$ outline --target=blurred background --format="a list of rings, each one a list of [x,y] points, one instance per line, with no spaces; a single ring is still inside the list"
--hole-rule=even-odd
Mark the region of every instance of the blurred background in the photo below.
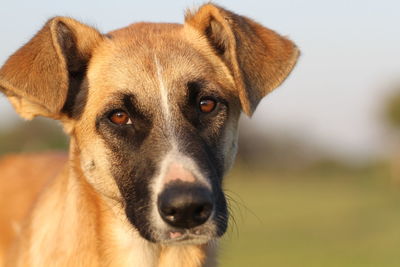
[[[277,267],[306,266],[400,266],[400,23],[400,2],[395,0],[371,1],[367,0],[305,1],[284,0],[276,1],[219,1],[215,2],[237,13],[250,17],[295,41],[302,53],[299,63],[286,82],[262,102],[252,119],[241,118],[240,149],[235,167],[227,177],[225,186],[231,206],[232,218],[229,231],[222,241],[220,257],[221,266],[273,266]],[[168,22],[183,22],[184,9],[199,6],[203,1],[40,1],[25,1],[3,2],[0,11],[0,65],[19,47],[31,38],[50,16],[61,15],[72,16],[105,32],[139,21]],[[49,150],[66,150],[68,140],[57,123],[46,119],[36,119],[28,123],[20,120],[4,96],[0,96],[0,154]]]

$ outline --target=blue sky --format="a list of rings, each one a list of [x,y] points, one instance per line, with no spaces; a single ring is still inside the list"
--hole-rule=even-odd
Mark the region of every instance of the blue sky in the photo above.
[[[240,14],[248,16],[290,38],[296,42],[302,52],[301,59],[295,70],[286,82],[262,102],[251,123],[267,129],[279,130],[303,138],[342,155],[357,156],[371,155],[377,151],[384,151],[386,134],[380,123],[379,115],[382,102],[396,84],[400,84],[400,1],[346,1],[342,0],[330,1],[297,1],[281,0],[277,1],[234,0],[215,2]],[[58,1],[8,1],[2,4],[0,11],[0,64],[39,29],[49,17],[57,15],[68,15],[94,26],[104,32],[124,26],[137,21],[170,22],[183,22],[184,8],[196,6],[205,1],[78,1],[74,0]],[[0,127],[4,127],[17,118],[10,106],[4,98],[0,99]]]

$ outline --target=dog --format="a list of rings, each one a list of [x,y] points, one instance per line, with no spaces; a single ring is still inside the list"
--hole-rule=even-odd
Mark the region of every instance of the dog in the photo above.
[[[153,23],[138,23],[104,34],[67,16],[51,18],[32,39],[10,57],[0,70],[0,88],[20,116],[29,120],[37,116],[43,116],[60,121],[70,138],[68,158],[62,154],[12,155],[4,157],[0,162],[1,209],[0,258],[6,266],[186,266],[215,266],[217,241],[227,229],[228,219],[227,203],[222,188],[222,179],[233,163],[237,149],[238,119],[242,112],[251,117],[262,98],[284,81],[296,63],[300,52],[292,41],[246,17],[238,15],[214,4],[206,4],[185,13],[185,24]]]

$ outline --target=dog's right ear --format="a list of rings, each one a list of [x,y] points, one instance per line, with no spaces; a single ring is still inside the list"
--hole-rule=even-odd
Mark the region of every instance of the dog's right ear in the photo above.
[[[206,39],[210,48],[222,61],[227,66],[231,73],[235,83],[242,109],[248,116],[252,115],[261,99],[284,81],[293,68],[299,55],[299,51],[294,43],[288,39],[244,16],[239,15],[211,3],[202,6],[195,12],[187,12],[184,23],[194,29]]]
[[[88,26],[84,25],[73,19],[64,17],[56,17],[49,20],[41,30],[26,44],[11,56],[0,70],[0,91],[3,91],[19,114],[27,120],[39,115],[57,119],[61,118],[68,102],[73,101],[68,98],[72,98],[83,78],[94,48],[100,43],[103,37],[98,31]]]

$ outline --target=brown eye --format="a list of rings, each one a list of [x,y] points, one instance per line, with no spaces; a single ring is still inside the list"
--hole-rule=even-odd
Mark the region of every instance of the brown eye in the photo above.
[[[210,98],[202,98],[199,103],[199,107],[200,111],[204,113],[208,113],[212,112],[215,108],[217,104],[218,103],[214,100]]]
[[[118,125],[123,125],[132,124],[132,122],[129,116],[126,112],[122,111],[116,111],[112,113],[110,117],[111,122]]]

